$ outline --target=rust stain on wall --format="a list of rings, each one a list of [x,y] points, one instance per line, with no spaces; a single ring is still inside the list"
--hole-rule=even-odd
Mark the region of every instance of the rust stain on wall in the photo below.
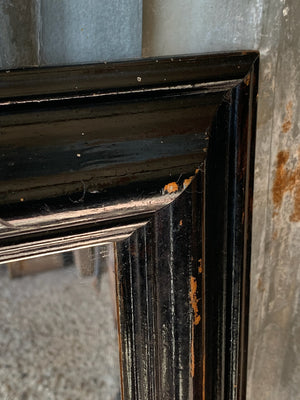
[[[260,278],[258,278],[257,287],[258,290],[262,292],[265,290],[263,283],[263,280]]]
[[[294,211],[292,215],[291,213],[290,220],[292,222],[299,222],[300,220],[300,169],[299,167],[298,172],[296,179],[296,182],[294,196]]]
[[[289,158],[289,151],[280,151],[277,156],[277,162],[276,171],[273,188],[273,202],[276,209],[280,208],[283,198],[285,192],[290,190],[291,183],[290,185],[291,178],[289,173],[285,167],[287,162]]]
[[[286,112],[282,126],[282,129],[284,133],[286,133],[291,129],[292,125],[293,109],[293,104],[291,100],[287,105],[286,108]]]
[[[286,167],[286,165],[290,157],[290,153],[287,151],[280,151],[277,156],[277,161],[275,177],[272,191],[273,197],[274,208],[275,208],[273,216],[278,215],[279,210],[282,204],[284,194],[290,192],[293,197],[294,203],[294,208],[293,212],[290,216],[290,222],[300,222],[300,147],[298,153],[298,161],[295,169],[291,170]]]

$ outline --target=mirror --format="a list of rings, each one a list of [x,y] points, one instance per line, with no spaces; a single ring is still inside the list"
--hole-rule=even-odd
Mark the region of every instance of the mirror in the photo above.
[[[119,332],[122,399],[154,400],[167,398],[172,400],[235,399],[245,399],[246,378],[251,235],[251,220],[258,68],[258,53],[244,51],[234,53],[182,56],[63,67],[35,68],[0,73],[0,145],[1,149],[0,166],[0,263],[23,262],[2,267],[1,287],[0,390],[1,399],[117,399],[119,395],[119,369],[116,324]],[[113,242],[116,266],[116,286],[111,272],[102,273],[98,258],[104,256],[97,246]],[[45,256],[42,271],[36,259],[26,263],[25,257]],[[115,318],[113,293],[117,293],[118,324]],[[54,254],[73,250],[71,254]]]
[[[0,265],[0,319],[1,323],[0,346],[0,398],[9,400],[72,399],[100,399],[115,400],[120,399],[120,374],[115,289],[114,260],[113,244],[104,244],[61,253],[57,253],[33,258],[24,259]]]

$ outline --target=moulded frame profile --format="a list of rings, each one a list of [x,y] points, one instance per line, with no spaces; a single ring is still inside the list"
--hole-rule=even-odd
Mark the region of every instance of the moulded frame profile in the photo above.
[[[230,53],[170,57],[85,65],[0,71],[0,181],[1,239],[0,262],[113,241],[116,260],[116,286],[118,305],[122,391],[124,400],[159,399],[221,399],[245,399],[246,376],[252,197],[258,67],[258,52],[247,51]]]

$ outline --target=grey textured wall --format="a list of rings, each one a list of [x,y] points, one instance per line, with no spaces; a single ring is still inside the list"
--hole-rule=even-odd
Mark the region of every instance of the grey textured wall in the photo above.
[[[139,57],[141,53],[142,11],[141,0],[40,0],[41,15],[40,30],[40,64],[59,64],[85,62],[91,62]]]
[[[149,0],[144,2],[143,37],[143,47],[144,55],[165,55],[233,50],[239,50],[243,47],[248,48],[258,47],[260,40],[261,21],[263,9],[263,0],[188,0],[184,1],[176,0]]]
[[[300,0],[190,0],[183,2],[179,0],[150,0],[144,4],[144,55],[180,54],[184,53],[220,51],[238,49],[258,49],[261,53],[261,63],[256,155],[252,262],[251,281],[250,331],[247,396],[249,400],[300,400],[300,192],[300,23]]]
[[[0,68],[8,68],[29,65],[38,65],[38,48],[37,23],[36,0],[0,0]]]
[[[13,68],[25,66],[93,62],[140,57],[142,44],[142,0],[7,0],[0,0],[0,68]]]

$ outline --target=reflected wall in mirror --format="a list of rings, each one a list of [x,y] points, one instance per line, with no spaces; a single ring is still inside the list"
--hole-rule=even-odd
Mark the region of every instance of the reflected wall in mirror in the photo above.
[[[115,400],[120,399],[119,356],[116,312],[114,260],[113,243],[78,249],[71,251],[15,261],[0,265],[0,319],[1,323],[0,346],[0,399],[18,400],[53,399],[59,400],[74,399],[100,399]]]

